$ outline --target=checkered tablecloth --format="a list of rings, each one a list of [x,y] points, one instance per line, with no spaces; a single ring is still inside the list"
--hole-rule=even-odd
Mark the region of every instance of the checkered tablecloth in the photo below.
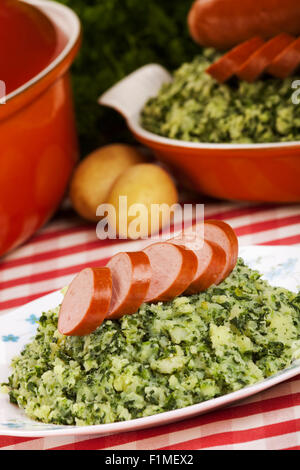
[[[160,449],[181,450],[206,449],[300,449],[300,376],[233,406],[178,423],[136,432],[130,432],[102,437],[90,436],[49,437],[29,439],[0,436],[0,449],[35,449],[100,449],[155,450]],[[120,250],[126,251],[128,244],[137,242],[101,241],[96,238],[95,225],[90,225],[75,217],[73,213],[63,210],[59,215],[26,244],[3,259],[0,263],[0,314],[6,313],[17,307],[68,284],[75,274],[83,267],[105,265],[109,257]],[[280,206],[257,206],[245,204],[221,203],[205,205],[205,217],[225,220],[233,226],[239,238],[240,245],[287,245],[300,244],[300,205]]]

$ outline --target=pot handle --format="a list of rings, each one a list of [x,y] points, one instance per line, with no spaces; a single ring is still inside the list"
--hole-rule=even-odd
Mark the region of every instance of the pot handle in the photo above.
[[[98,103],[105,106],[113,108],[124,116],[128,120],[137,115],[141,110],[149,98],[157,95],[163,83],[168,83],[172,81],[172,77],[166,69],[157,64],[149,64],[137,70],[119,82],[107,91],[99,98]]]

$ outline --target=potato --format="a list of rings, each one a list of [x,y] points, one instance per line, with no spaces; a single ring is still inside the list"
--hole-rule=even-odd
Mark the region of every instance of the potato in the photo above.
[[[120,175],[127,169],[133,165],[147,161],[142,153],[132,146],[121,144],[113,144],[98,149],[82,160],[74,172],[70,187],[70,196],[73,207],[82,217],[92,221],[97,221],[100,219],[96,215],[97,208],[100,204],[105,203],[113,185]]]
[[[114,206],[116,213],[115,221],[112,213],[107,215],[109,226],[116,228],[116,234],[123,238],[130,238],[135,239],[149,236],[151,233],[151,223],[152,225],[152,234],[160,229],[165,224],[165,218],[158,211],[158,217],[155,216],[151,217],[151,208],[155,205],[165,204],[169,207],[178,202],[178,193],[175,185],[169,174],[162,168],[153,164],[138,164],[126,170],[118,179],[112,189],[109,197],[107,203]],[[147,210],[140,210],[139,204],[143,204]],[[124,197],[126,197],[127,211],[124,203]],[[123,196],[123,201],[120,200],[120,196]],[[169,214],[167,213],[167,219]]]

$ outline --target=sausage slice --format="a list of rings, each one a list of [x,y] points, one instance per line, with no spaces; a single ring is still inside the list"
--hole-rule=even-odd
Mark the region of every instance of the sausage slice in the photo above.
[[[204,241],[203,249],[199,252],[195,252],[196,256],[197,254],[199,268],[198,268],[194,279],[188,288],[186,292],[188,294],[194,294],[198,293],[207,289],[213,285],[219,284],[222,280],[222,274],[225,266],[226,260],[226,255],[224,250],[220,246],[213,242]]]
[[[120,253],[113,256],[106,266],[111,270],[112,282],[112,298],[107,317],[109,319],[117,319],[125,315],[135,313],[144,301],[149,287],[152,272],[148,256],[143,251],[136,252]]]
[[[238,254],[238,240],[234,231],[231,226],[223,221],[217,220],[208,220],[204,222],[204,236],[206,241],[213,242],[217,244],[225,251],[226,257],[226,262],[222,273],[219,282],[225,279],[231,272],[234,268],[237,262]]]
[[[284,33],[276,36],[275,38],[271,39],[267,42],[247,59],[237,71],[236,75],[241,79],[251,83],[258,79],[267,69],[277,55],[290,44],[294,41],[294,37]]]
[[[195,239],[195,235],[187,231],[167,241],[170,243],[177,244],[193,251],[197,257],[198,261],[198,266],[193,281],[187,289],[185,294],[193,294],[198,293],[207,289],[214,284],[221,282],[222,273],[223,273],[226,261],[226,255],[224,250],[220,246],[213,242]]]
[[[185,291],[194,279],[198,264],[197,257],[194,252],[181,246],[166,242],[158,242],[145,248],[144,251],[149,258],[152,271],[152,276],[148,292],[146,297],[145,302],[170,301]]]
[[[237,46],[223,56],[210,66],[206,71],[209,74],[220,83],[223,83],[233,77],[238,70],[255,51],[262,47],[264,43],[263,39],[257,36]]]
[[[110,270],[106,267],[102,268],[87,268],[82,270],[72,281],[66,293],[60,309],[58,323],[58,329],[61,334],[69,336],[82,336],[90,334],[98,328],[106,318],[110,304],[112,295],[112,280]]]
[[[266,71],[273,76],[284,79],[292,75],[297,69],[300,65],[300,37],[294,41],[279,54],[275,58],[267,69]]]

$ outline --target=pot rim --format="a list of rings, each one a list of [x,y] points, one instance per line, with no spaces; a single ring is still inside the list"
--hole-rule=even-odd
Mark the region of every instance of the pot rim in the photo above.
[[[76,44],[81,34],[81,26],[79,18],[73,10],[66,6],[49,0],[21,0],[27,3],[36,6],[45,13],[52,23],[53,22],[57,27],[57,23],[53,20],[52,15],[47,14],[50,9],[54,16],[56,12],[61,17],[68,18],[71,30],[70,34],[67,34],[67,43],[59,55],[44,69],[24,84],[5,96],[6,103],[22,93],[34,85],[41,80],[57,67],[68,55],[72,50]]]

